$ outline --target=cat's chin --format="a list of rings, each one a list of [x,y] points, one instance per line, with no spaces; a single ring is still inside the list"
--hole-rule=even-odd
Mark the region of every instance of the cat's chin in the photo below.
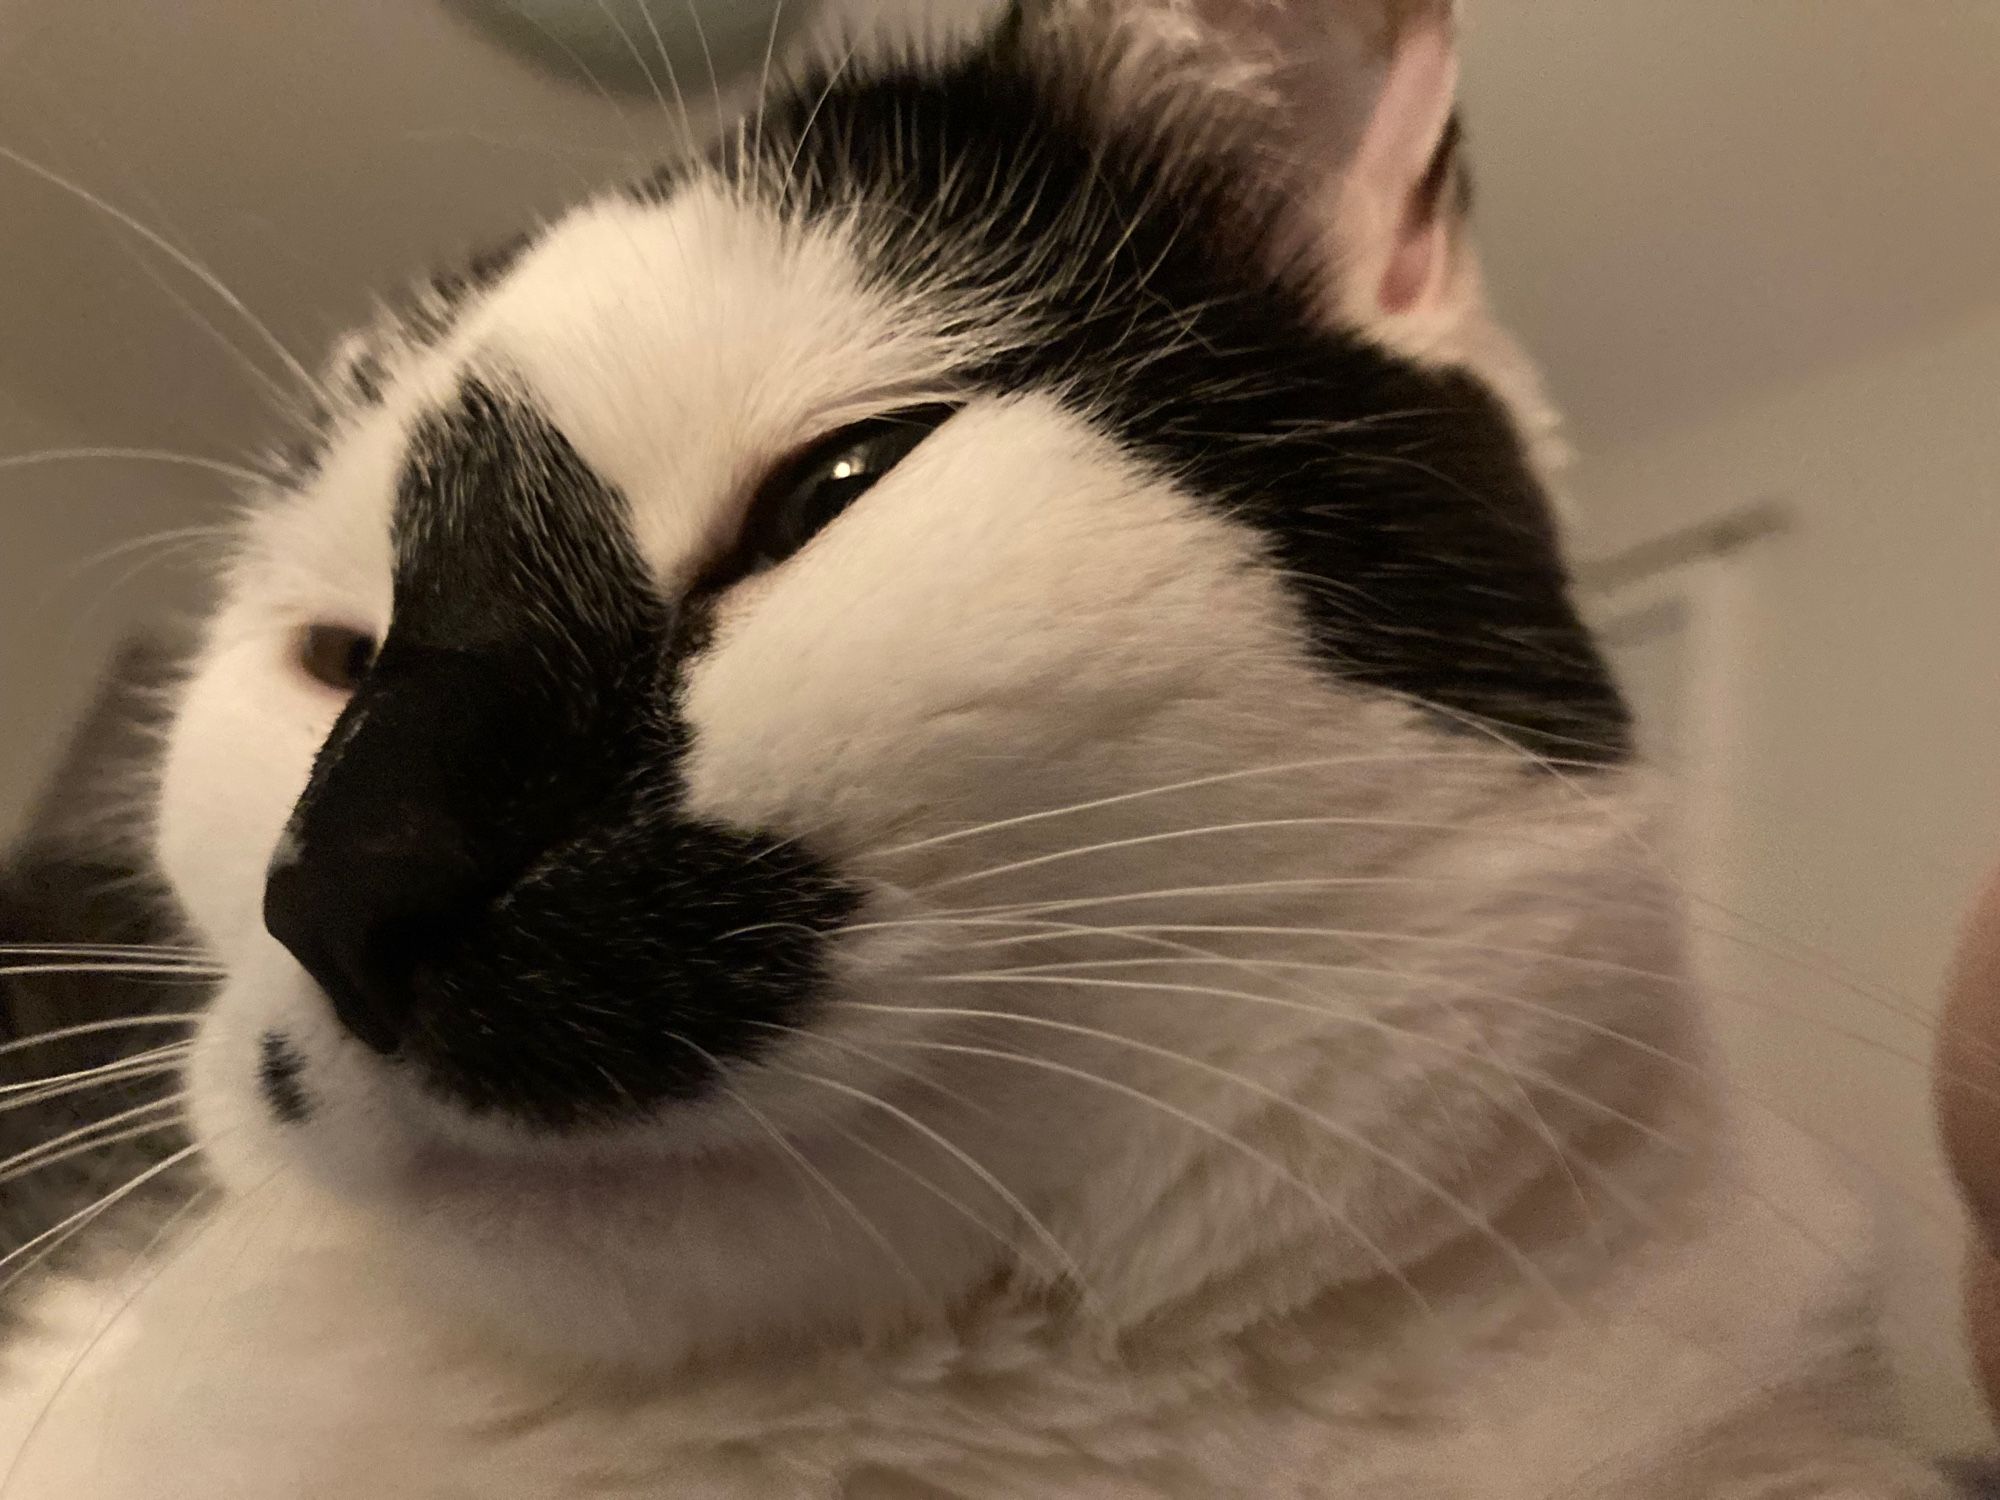
[[[934,1260],[912,1254],[891,1262],[876,1244],[846,1233],[840,1209],[803,1190],[798,1172],[726,1153],[710,1160],[635,1149],[518,1154],[432,1141],[368,1185],[364,1199],[342,1192],[365,1224],[372,1251],[451,1328],[474,1328],[538,1361],[570,1361],[642,1371],[716,1355],[884,1332],[939,1313],[988,1268],[991,1247],[927,1234],[939,1225],[910,1226]],[[911,1263],[921,1265],[926,1285],[912,1284]]]
[[[995,1270],[994,1241],[897,1175],[871,1176],[867,1162],[823,1161],[857,1211],[815,1190],[800,1159],[753,1146],[725,1125],[729,1112],[696,1104],[612,1135],[549,1135],[464,1113],[317,1018],[321,1007],[281,973],[253,987],[231,984],[204,1023],[189,1072],[196,1132],[219,1178],[241,1198],[281,1180],[307,1188],[371,1265],[364,1282],[401,1286],[438,1311],[440,1328],[476,1330],[536,1358],[651,1369],[708,1353],[900,1327],[956,1302]],[[262,1070],[274,1025],[296,1050],[300,1111],[275,1109]],[[911,1248],[894,1260],[883,1249],[885,1239]]]

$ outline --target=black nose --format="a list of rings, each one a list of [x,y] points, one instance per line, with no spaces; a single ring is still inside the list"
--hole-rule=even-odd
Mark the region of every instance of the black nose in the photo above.
[[[349,829],[330,834],[318,817],[297,820],[286,846],[268,871],[263,908],[266,927],[324,990],[345,1029],[377,1052],[390,1055],[400,1046],[411,1011],[413,977],[427,956],[442,950],[481,902],[480,882],[448,831],[408,824],[393,831]]]
[[[514,673],[480,671],[448,656],[415,654],[392,640],[330,734],[265,878],[264,924],[324,990],[341,1022],[357,1038],[384,1055],[399,1049],[410,1026],[415,985],[427,961],[454,948],[521,868],[520,827],[497,788],[477,774],[480,766],[505,767],[508,749],[532,737],[517,727],[508,735],[495,715],[520,723],[526,711],[474,690],[482,679],[506,683]]]

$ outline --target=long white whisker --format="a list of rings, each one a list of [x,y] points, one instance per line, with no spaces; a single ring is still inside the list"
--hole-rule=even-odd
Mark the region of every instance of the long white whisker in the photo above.
[[[1245,1156],[1306,1197],[1335,1227],[1352,1236],[1381,1267],[1385,1275],[1405,1291],[1427,1318],[1436,1321],[1436,1313],[1420,1290],[1393,1258],[1309,1183],[1274,1158],[1212,1122],[1135,1087],[1050,1059],[993,1048],[913,1038],[896,1038],[893,1044],[1015,1063],[1057,1073],[1118,1094],[1163,1112]],[[1534,1280],[1547,1285],[1545,1276],[1494,1230],[1493,1236],[1520,1258]],[[1161,1047],[1162,1056],[1203,1067],[1211,1066]],[[1026,1019],[994,1011],[988,1016],[1004,1020]],[[950,1009],[927,1010],[919,1013],[951,1015]],[[1565,1304],[1551,1284],[1547,1287],[1560,1306]],[[1273,1092],[1272,1099],[1298,1109]],[[1102,1039],[1128,1041],[1107,1034]],[[1215,1070],[1234,1080],[1226,1070]]]
[[[1072,1254],[1017,1194],[981,1163],[937,1130],[910,1113],[868,1091],[838,1080],[766,1061],[762,1066],[814,1083],[889,1115],[925,1138],[971,1172],[1013,1212],[1057,1264],[1081,1297],[1094,1301],[1090,1285]]]
[[[275,355],[305,390],[314,394],[330,409],[337,405],[303,365],[263,322],[209,269],[142,222],[93,191],[48,168],[8,146],[0,145],[0,159],[77,198],[125,227],[193,277],[239,316]]]
[[[915,1067],[894,1062],[851,1040],[777,1022],[764,1021],[746,1017],[743,1023],[754,1028],[803,1039],[815,1045],[829,1046],[862,1060],[871,1066],[937,1094],[953,1105],[997,1123],[1000,1118],[993,1110],[960,1092],[940,1083]]]
[[[139,978],[174,979],[189,983],[208,983],[221,976],[221,970],[215,966],[184,963],[117,961],[89,961],[0,964],[0,975],[13,976],[64,974],[91,975],[112,975]]]
[[[114,1084],[141,1080],[176,1072],[188,1053],[184,1048],[168,1056],[141,1054],[138,1060],[123,1060],[51,1079],[6,1086],[7,1097],[0,1098],[0,1114],[31,1107],[58,1098]]]
[[[1500,837],[1518,845],[1558,851],[1560,846],[1520,834],[1517,830],[1423,820],[1365,816],[1327,815],[1301,817],[1246,820],[1188,828],[1178,828],[1066,848],[944,878],[919,889],[925,896],[968,883],[998,877],[1103,852],[1147,847],[1199,837],[1246,832],[1270,832],[1283,829],[1352,827],[1447,832],[1459,837]]]
[[[57,598],[64,587],[76,585],[88,574],[121,558],[138,554],[138,560],[115,580],[109,592],[114,594],[147,567],[170,557],[197,551],[208,545],[226,540],[232,533],[228,526],[195,525],[165,529],[127,539],[92,554],[66,569],[59,580],[48,585],[40,599],[45,609]]]
[[[1349,890],[1482,890],[1528,895],[1543,894],[1590,909],[1632,911],[1668,915],[1676,910],[1669,902],[1648,902],[1629,897],[1605,897],[1550,888],[1559,877],[1549,877],[1551,885],[1539,885],[1539,873],[1521,881],[1484,874],[1348,875],[1280,877],[1189,886],[1098,892],[1086,895],[961,906],[933,906],[920,916],[881,919],[847,925],[842,931],[863,931],[911,925],[937,925],[964,918],[1016,915],[1181,898]]]
[[[1152,932],[1319,937],[1363,943],[1386,943],[1524,959],[1590,972],[1635,979],[1703,994],[1789,1019],[1927,1070],[1930,1060],[1900,1050],[1870,1036],[1762,997],[1708,985],[1688,975],[1650,969],[1609,959],[1548,949],[1491,943],[1441,934],[1400,933],[1335,927],[1297,927],[1236,924],[1168,924],[1138,923],[1130,930]],[[996,947],[1038,940],[1033,935],[989,940],[977,946]],[[1908,1018],[1911,1025],[1924,1025],[1914,1018]]]
[[[628,140],[628,160],[638,154],[639,140],[628,112],[599,76],[572,46],[531,11],[516,0],[504,0],[508,7],[518,19],[532,28],[546,41],[564,55],[603,103],[617,115]]]
[[[887,859],[1004,830],[1176,793],[1289,773],[1357,765],[1445,761],[1501,766],[1520,759],[1491,753],[1441,752],[1411,755],[1382,752],[1325,756],[1221,772],[1016,815],[872,851],[869,857]]]
[[[935,976],[935,983],[1024,981],[1148,991],[1183,992],[1266,1005],[1315,1015],[1337,1024],[1354,1025],[1458,1055],[1503,1071],[1519,1088],[1522,1079],[1638,1133],[1675,1154],[1686,1156],[1693,1148],[1647,1122],[1627,1114],[1541,1070],[1506,1062],[1376,1017],[1280,997],[1213,987],[1142,981],[1109,981],[1087,977],[1067,978],[1064,970],[1179,962],[1228,964],[1257,968],[1301,969],[1360,977],[1398,979],[1422,977],[1397,969],[1270,959],[1240,959],[1220,954],[1191,959],[1084,960],[972,975]],[[1702,1064],[1619,1030],[1526,997],[1456,979],[1444,979],[1450,989],[1516,1007],[1571,1026],[1648,1057],[1695,1079],[1705,1074]],[[1880,1178],[1863,1158],[1823,1133],[1807,1129],[1766,1096],[1737,1083],[1731,1091],[1778,1121],[1811,1137],[1827,1152]],[[1943,1225],[1951,1219],[1945,1209],[1890,1181],[1885,1185],[1923,1217]],[[1782,1217],[1782,1210],[1761,1194],[1752,1196]]]
[[[183,959],[206,960],[202,951],[190,945],[135,943],[0,943],[0,955],[37,956],[117,956],[142,958]]]
[[[927,914],[851,924],[844,931],[953,926],[1029,926],[1037,924],[1004,919],[1164,900],[1345,889],[1441,886],[1477,886],[1489,878],[1477,876],[1331,876],[1297,877],[1107,893],[1056,899],[941,908]],[[1889,1015],[1929,1036],[1941,1031],[1937,1018],[1867,986],[1856,984],[1728,930],[1704,924],[1689,924],[1692,931],[1746,947],[1749,951],[1789,963],[1879,1007]],[[1755,1000],[1686,975],[1671,975],[1653,971],[1634,971],[1635,976],[1701,990],[1722,1000],[1759,1006],[1857,1040],[1861,1038],[1767,1001]],[[1559,898],[1570,906],[1672,914],[1670,905],[1564,891]],[[1367,935],[1345,929],[1264,928],[1236,929],[1267,934],[1311,932],[1359,940]],[[987,940],[983,947],[1049,940],[1032,933]],[[2000,1044],[1976,1043],[1978,1050],[2000,1061]],[[1552,950],[1542,955],[1556,961],[1584,961]],[[1492,881],[1494,890],[1515,890],[1510,883]],[[1094,930],[1132,933],[1132,926]],[[1227,930],[1220,925],[1186,930]]]
[[[119,1030],[192,1025],[203,1019],[200,1012],[184,1012],[129,1016],[82,1023],[35,1033],[0,1046],[0,1056],[74,1037]]]
[[[766,46],[758,83],[753,156],[761,160],[763,148],[765,121],[768,105],[771,70],[784,9],[784,0],[779,0],[774,6],[771,21],[767,33]]]
[[[669,112],[665,97],[648,63],[625,26],[615,13],[608,0],[597,0],[597,7],[609,24],[615,29],[633,62],[640,70],[663,116]]]
[[[673,93],[683,135],[683,149],[693,151],[697,137],[690,110],[670,53],[666,46],[650,8],[649,0],[639,0],[640,11],[657,50]],[[661,108],[665,110],[665,101],[660,100]]]
[[[155,1112],[166,1106],[178,1106],[185,1096],[176,1097],[139,1106],[57,1137],[28,1152],[20,1153],[0,1164],[0,1184],[5,1184],[78,1156],[181,1126],[182,1122],[178,1114],[118,1130],[109,1129],[142,1113]],[[92,1136],[78,1144],[70,1144],[85,1136]]]
[[[66,462],[113,461],[143,462],[191,468],[213,473],[251,487],[264,487],[272,481],[270,476],[249,466],[204,456],[157,448],[105,445],[49,448],[0,456],[0,471]]]
[[[712,104],[715,115],[720,118],[723,108],[723,93],[699,8],[694,4],[694,0],[684,0],[685,7],[694,25],[711,89]],[[642,9],[647,6],[649,0],[641,0]]]
[[[701,1057],[710,1069],[715,1086],[754,1121],[786,1157],[813,1183],[845,1211],[866,1236],[890,1261],[921,1300],[926,1294],[924,1283],[915,1270],[865,1211],[792,1141],[758,1108],[725,1081],[726,1071],[711,1053],[685,1037],[675,1034],[673,1039]]]
[[[1352,1009],[1334,1010],[1325,1005],[1242,990],[1165,981],[1125,980],[1058,973],[999,972],[937,976],[929,982],[943,984],[994,984],[1017,983],[1058,987],[1074,986],[1128,992],[1196,995],[1271,1006],[1344,1026],[1352,1026],[1421,1045],[1483,1065],[1495,1065],[1495,1060],[1471,1048]],[[1648,1124],[1563,1083],[1553,1076],[1529,1066],[1499,1063],[1504,1071],[1639,1132],[1678,1154],[1688,1155],[1692,1148]],[[1023,1018],[1031,1024],[1038,1024],[1038,1018]]]
[[[68,1364],[40,1411],[23,1436],[4,1473],[0,1473],[0,1497],[4,1497],[32,1443],[74,1377],[111,1330],[160,1276],[227,1220],[225,1215],[218,1214],[171,1254],[159,1256],[158,1264],[136,1281],[128,1293]],[[205,1189],[196,1192],[161,1225],[143,1251],[140,1263],[151,1257],[183,1218],[215,1190]],[[274,1172],[259,1187],[239,1200],[238,1208],[245,1211],[278,1174]],[[170,1157],[162,1169],[175,1159]]]
[[[783,186],[788,196],[794,184],[798,166],[813,129],[825,104],[859,51],[860,39],[858,31],[850,41],[840,61],[830,72],[801,127],[785,170]]]
[[[0,1255],[0,1271],[5,1271],[36,1248],[54,1239],[65,1239],[159,1176],[197,1155],[203,1149],[197,1144],[191,1144],[176,1151],[126,1181],[4,1255]],[[0,1292],[12,1284],[18,1271],[0,1279]]]
[[[832,1131],[848,1143],[899,1174],[949,1207],[967,1222],[995,1240],[1009,1253],[1020,1254],[1024,1249],[1005,1228],[992,1223],[955,1195],[912,1166],[867,1139],[857,1131],[849,1129],[832,1121],[823,1121],[821,1126]],[[821,1082],[815,1075],[797,1074],[805,1082]]]

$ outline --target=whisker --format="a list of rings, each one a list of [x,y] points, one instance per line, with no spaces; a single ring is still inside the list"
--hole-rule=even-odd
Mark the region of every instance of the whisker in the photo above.
[[[861,931],[879,928],[965,925],[1022,926],[1033,924],[1003,920],[1006,915],[1075,911],[1158,900],[1272,894],[1288,891],[1472,885],[1486,882],[1487,876],[1337,876],[1292,878],[1110,893],[1101,895],[942,909],[925,916],[881,919],[842,930]],[[1928,1036],[1943,1034],[1936,1016],[1877,990],[1728,930],[1701,923],[1683,923],[1689,932],[1737,945],[1754,954],[1785,963],[1865,1001]],[[1635,976],[1675,985],[1725,1001],[1737,1001],[1857,1039],[1810,1016],[1714,983],[1695,973],[1672,975],[1654,971],[1635,971]],[[1673,907],[1623,898],[1605,898],[1563,891],[1559,898],[1566,906],[1672,915]],[[1310,933],[1361,941],[1365,934],[1345,930],[1264,927],[1237,929],[1270,935]],[[1033,934],[993,939],[971,946],[999,946],[1046,940]],[[2000,1062],[2000,1045],[1974,1040],[1974,1048]],[[1516,890],[1512,882],[1492,881],[1494,890]],[[1543,956],[1560,961],[1574,956],[1548,950]],[[1095,927],[1089,930],[1129,933],[1138,929]],[[1183,930],[1227,930],[1220,925]]]
[[[884,1112],[938,1147],[973,1174],[1009,1208],[1051,1256],[1080,1296],[1095,1304],[1091,1286],[1074,1257],[1047,1226],[1011,1188],[965,1150],[914,1115],[868,1091],[835,1079],[766,1061],[763,1066],[831,1090],[871,1108]]]
[[[886,1059],[876,1052],[850,1040],[781,1023],[745,1017],[744,1024],[755,1028],[804,1039],[816,1045],[826,1045],[860,1059],[872,1066],[917,1086],[936,1093],[952,1105],[997,1123],[1000,1118],[993,1110],[961,1092],[948,1087],[916,1068]]]
[[[887,859],[1000,831],[1185,791],[1203,789],[1267,776],[1356,765],[1423,763],[1442,761],[1502,766],[1519,759],[1491,753],[1438,752],[1421,754],[1367,753],[1324,756],[1216,773],[1025,813],[943,833],[874,851],[865,857]]]
[[[1607,824],[1646,858],[1638,867],[1676,896],[1756,934],[1756,938],[1726,927],[1703,926],[1697,930],[1759,955],[1779,960],[1894,1014],[1924,1023],[1929,1010],[1864,979],[1848,966],[1827,963],[1826,958],[1773,927],[1698,892],[1676,874],[1671,861],[1632,827],[1629,810],[1591,791],[1576,773],[1602,769],[1596,761],[1528,751],[1507,738],[1501,728],[1471,715],[1448,714],[1493,743],[1493,751],[1342,755],[1239,769],[1024,814],[903,844],[862,856],[886,858],[983,833],[1177,791],[1302,770],[1377,762],[1455,762],[1536,769],[1548,774],[1584,808],[1605,816]],[[1440,823],[1439,831],[1476,831]],[[1587,899],[1565,891],[1562,900]]]
[[[81,960],[83,961],[0,964],[0,976],[21,976],[62,974],[85,975],[106,975],[208,984],[222,977],[223,971],[217,966],[186,963]]]
[[[168,1074],[177,1071],[187,1054],[186,1048],[166,1056],[141,1054],[139,1059],[112,1063],[47,1080],[35,1080],[28,1083],[7,1085],[4,1093],[19,1096],[0,1098],[0,1115],[96,1088]]]
[[[1673,915],[1677,909],[1670,901],[1651,902],[1629,897],[1606,897],[1560,889],[1561,876],[1549,876],[1543,886],[1541,872],[1517,879],[1486,874],[1363,875],[1292,876],[1188,886],[1099,892],[1084,895],[961,906],[937,906],[916,917],[888,918],[846,925],[842,931],[862,931],[913,925],[939,925],[963,918],[1002,916],[1180,898],[1348,890],[1488,891],[1513,896],[1541,896],[1588,909]]]
[[[1323,1005],[1235,989],[1170,982],[1110,979],[1061,973],[1005,972],[937,976],[931,983],[1019,984],[1108,989],[1126,992],[1198,995],[1267,1005],[1409,1041],[1483,1065],[1497,1066],[1518,1080],[1524,1080],[1641,1133],[1680,1155],[1689,1155],[1693,1148],[1648,1124],[1562,1082],[1549,1073],[1524,1065],[1508,1064],[1482,1054],[1477,1050],[1355,1010],[1334,1011]],[[897,1006],[877,1007],[868,1002],[840,1002],[856,1007],[897,1011]],[[1021,1017],[1023,1024],[1040,1024],[1041,1017]],[[1135,960],[1140,964],[1162,960]]]
[[[179,1115],[117,1130],[74,1144],[64,1144],[91,1132],[102,1130],[116,1122],[169,1105],[178,1106],[184,1095],[135,1108],[56,1138],[40,1147],[32,1160],[22,1161],[21,1157],[32,1153],[22,1153],[0,1165],[0,1185],[11,1182],[75,1157],[157,1133],[180,1128],[183,1123]]]
[[[4,1497],[36,1437],[80,1369],[113,1328],[162,1275],[230,1217],[219,1213],[170,1254],[158,1255],[158,1262],[138,1280],[65,1368],[33,1422],[28,1427],[0,1479],[0,1497]],[[216,1189],[202,1188],[167,1218],[142,1250],[139,1265],[154,1256],[183,1218]],[[243,1212],[277,1176],[276,1172],[238,1201],[237,1208]],[[160,1164],[161,1168],[174,1161],[174,1157]]]
[[[206,958],[202,951],[190,945],[135,943],[11,943],[0,943],[0,955],[39,956],[116,956],[142,958],[154,957],[195,959]]]
[[[861,44],[858,28],[837,65],[831,70],[798,132],[784,175],[782,185],[787,195],[792,191],[799,163],[823,108],[836,89],[842,77],[857,55]]]
[[[53,1239],[59,1244],[156,1178],[196,1156],[203,1148],[198,1144],[189,1144],[146,1168],[83,1208],[74,1211],[59,1222],[0,1257],[0,1271],[6,1271],[30,1252]],[[0,1293],[10,1287],[21,1272],[18,1268],[0,1279]]]
[[[1297,1174],[1272,1157],[1215,1124],[1131,1085],[1042,1057],[971,1045],[912,1038],[895,1038],[895,1045],[1021,1064],[1066,1076],[1110,1091],[1156,1109],[1239,1152],[1299,1192],[1335,1226],[1352,1237],[1381,1265],[1385,1275],[1407,1293],[1426,1318],[1437,1323],[1437,1312],[1401,1267],[1352,1220]],[[1561,1307],[1568,1305],[1537,1267],[1489,1226],[1489,1233],[1525,1266],[1524,1274],[1547,1289]],[[1161,1047],[1161,1055],[1206,1069],[1213,1066]],[[1272,1091],[1271,1099],[1292,1108],[1302,1108]],[[950,1015],[949,1009],[927,1010],[906,1013]],[[1132,1040],[1103,1033],[1101,1039],[1125,1042]],[[991,1016],[1011,1020],[1025,1019],[994,1011]],[[1234,1079],[1226,1070],[1216,1068],[1217,1072]]]
[[[682,0],[694,27],[710,85],[713,111],[717,118],[721,117],[724,105],[723,95],[716,66],[700,11],[693,0]],[[641,6],[650,17],[649,0],[640,0]]]
[[[181,292],[139,246],[122,246],[145,278],[253,383],[272,412],[296,431],[309,432],[314,424],[313,412],[283,380],[272,375],[212,318]],[[150,208],[163,228],[170,228],[155,199]]]
[[[1241,820],[1228,823],[1172,829],[1066,848],[940,879],[918,889],[920,894],[928,895],[969,883],[1041,867],[1097,853],[1146,847],[1200,837],[1243,832],[1272,832],[1283,829],[1351,827],[1446,832],[1458,837],[1500,837],[1520,846],[1564,852],[1559,845],[1529,837],[1514,829],[1427,820],[1367,816],[1325,815],[1287,818]]]
[[[878,1146],[859,1133],[830,1120],[821,1121],[822,1127],[832,1131],[848,1143],[899,1174],[949,1207],[967,1222],[992,1238],[1010,1254],[1024,1254],[1024,1248],[1012,1234],[981,1216],[960,1198],[911,1165]],[[803,1081],[819,1082],[816,1076],[799,1074]],[[1056,1267],[1053,1274],[1058,1278],[1063,1273]]]
[[[249,487],[260,488],[271,483],[271,476],[245,465],[214,458],[165,449],[142,447],[96,445],[50,448],[0,456],[0,471],[69,462],[102,461],[144,462],[197,469],[219,475]]]
[[[1641,980],[1732,1003],[1788,1019],[1928,1071],[1931,1060],[1901,1050],[1868,1035],[1761,996],[1713,985],[1689,974],[1660,971],[1603,958],[1548,949],[1491,943],[1439,934],[1395,933],[1365,929],[1218,924],[1136,923],[1133,931],[1194,934],[1319,937],[1363,943],[1377,942],[1533,960],[1583,971]],[[1029,935],[986,940],[969,946],[998,947],[1047,939]],[[1907,1023],[1934,1034],[1937,1027],[1912,1016]],[[1971,1087],[1982,1087],[1972,1080],[1963,1080]]]
[[[1064,975],[1066,969],[1186,962],[1301,969],[1388,979],[1435,978],[1398,969],[1216,956],[1194,959],[1089,960],[976,975],[934,976],[938,983],[1023,981],[1145,991],[1184,992],[1310,1013],[1337,1024],[1355,1025],[1466,1058],[1499,1070],[1520,1088],[1523,1080],[1639,1133],[1676,1155],[1688,1156],[1694,1148],[1649,1123],[1625,1113],[1539,1069],[1513,1064],[1370,1015],[1280,997],[1213,987],[1142,981],[1113,981]],[[1697,1079],[1707,1074],[1701,1063],[1619,1030],[1529,998],[1455,979],[1443,980],[1450,989],[1511,1005],[1590,1033]],[[1946,1228],[1955,1222],[1951,1212],[1890,1179],[1848,1147],[1818,1131],[1807,1128],[1763,1094],[1732,1081],[1731,1094],[1754,1105],[1771,1118],[1807,1136],[1826,1151],[1878,1180],[1922,1217]],[[1783,1218],[1783,1211],[1766,1196],[1754,1192],[1747,1195]]]
[[[332,409],[338,404],[276,335],[214,273],[151,228],[100,195],[1,143],[0,158],[101,212],[150,245],[196,279],[243,320],[254,334],[272,351],[301,386]]]
[[[0,1056],[74,1037],[118,1030],[197,1024],[203,1017],[199,1012],[127,1016],[77,1024],[35,1033],[0,1046]]]
[[[601,101],[617,115],[636,154],[638,139],[625,108],[580,54],[557,32],[552,29],[519,0],[504,0],[516,18],[531,27],[549,44],[563,54]]]
[[[767,1117],[740,1092],[724,1081],[727,1072],[712,1054],[689,1039],[676,1034],[671,1038],[697,1054],[710,1069],[716,1086],[754,1121],[786,1157],[814,1184],[844,1210],[868,1238],[891,1262],[921,1301],[927,1296],[927,1289],[915,1270],[865,1211]]]
[[[648,63],[624,25],[607,0],[597,0],[597,7],[607,21],[616,31],[635,65],[639,68],[663,115],[669,113],[665,97]],[[644,9],[643,0],[640,8]]]
[[[697,137],[690,110],[670,53],[666,46],[650,8],[649,0],[638,0],[640,10],[661,61],[674,97],[681,124],[684,150],[693,150]],[[666,108],[664,100],[659,101],[663,113]],[[648,70],[647,76],[650,83],[652,74]],[[657,99],[658,91],[656,86],[654,90]]]
[[[124,540],[94,553],[64,570],[62,577],[44,590],[39,601],[44,609],[60,597],[62,588],[80,583],[86,575],[121,558],[138,554],[138,560],[115,580],[109,592],[116,593],[148,567],[171,557],[201,552],[210,544],[225,541],[232,536],[232,529],[225,525],[191,525],[160,530]]]
[[[766,45],[758,83],[753,156],[757,159],[762,159],[766,115],[768,107],[771,70],[783,16],[784,0],[776,0],[767,34]]]

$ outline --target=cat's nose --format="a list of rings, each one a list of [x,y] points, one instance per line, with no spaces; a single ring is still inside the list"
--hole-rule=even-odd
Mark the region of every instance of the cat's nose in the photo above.
[[[263,908],[266,927],[325,992],[340,1022],[355,1037],[384,1056],[399,1049],[412,1012],[412,980],[426,956],[437,952],[480,902],[477,874],[448,831],[405,818],[330,833],[318,819],[306,819],[307,828],[293,827],[267,873]]]
[[[504,734],[491,709],[503,672],[482,672],[451,654],[412,652],[391,640],[331,733],[265,876],[264,925],[324,990],[342,1024],[357,1038],[384,1055],[397,1051],[409,1028],[423,971],[448,954],[522,868],[523,832],[478,768],[507,766],[508,751],[533,737],[527,728]],[[528,716],[517,710],[503,716],[518,725]]]

